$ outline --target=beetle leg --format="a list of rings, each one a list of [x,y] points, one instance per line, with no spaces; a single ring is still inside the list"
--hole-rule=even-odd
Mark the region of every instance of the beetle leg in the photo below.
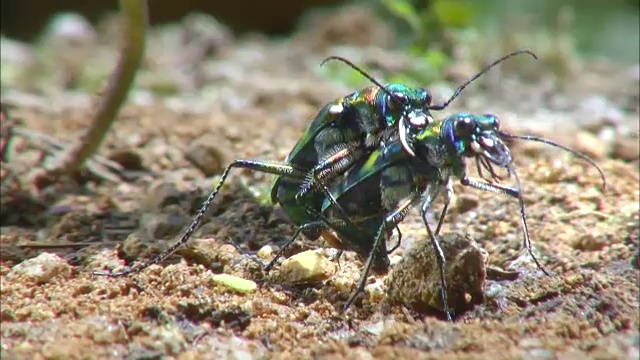
[[[229,242],[240,254],[242,254],[246,259],[250,260],[255,263],[262,268],[264,268],[268,265],[265,263],[256,256],[250,253],[241,247],[240,244],[231,238],[230,237]],[[232,266],[232,267],[235,266],[235,262]]]
[[[306,178],[296,198],[302,198],[308,193],[317,189],[318,187],[326,184],[353,165],[356,160],[362,157],[363,152],[358,143],[353,143],[334,151],[320,161],[307,173]]]
[[[435,236],[438,236],[440,232],[442,226],[450,203],[454,200],[455,196],[453,188],[453,183],[450,178],[447,182],[446,187],[445,198],[445,202],[443,206],[435,232]]]
[[[399,228],[400,227],[396,225],[396,227],[395,228],[398,234],[398,238],[396,243],[391,249],[387,250],[387,255],[392,253],[392,252],[396,250],[400,247],[402,238],[402,234]]]
[[[377,232],[372,249],[368,257],[358,282],[355,289],[349,297],[342,310],[341,313],[344,313],[354,302],[359,294],[364,291],[365,286],[368,275],[373,265],[374,259],[378,253],[383,238],[388,234],[386,229],[395,227],[406,217],[411,205],[417,196],[415,194],[411,194],[410,196],[401,201],[399,206],[394,210],[388,213],[386,217]]]
[[[463,177],[460,181],[462,185],[472,187],[484,191],[497,193],[501,194],[505,194],[512,197],[517,198],[520,196],[520,192],[518,189],[505,185],[493,183],[481,178],[467,177]]]
[[[188,228],[183,234],[178,241],[165,250],[148,261],[120,272],[94,272],[93,274],[99,276],[117,277],[124,276],[134,273],[137,273],[154,264],[161,262],[171,255],[180,247],[188,241],[194,231],[198,228],[208,209],[225,182],[232,168],[243,168],[260,172],[278,175],[291,178],[304,178],[306,172],[285,163],[267,161],[247,160],[236,160],[225,169],[220,178],[219,182],[204,202]]]
[[[304,230],[323,228],[326,227],[325,220],[319,220],[321,221],[316,221],[301,225],[297,228],[295,232],[280,249],[276,254],[272,260],[263,268],[263,271],[268,272],[273,268],[277,261],[282,256],[284,252],[288,247],[290,245],[296,240]]]
[[[521,189],[499,184],[491,183],[483,179],[473,178],[465,176],[461,180],[462,185],[472,187],[480,190],[504,194],[515,198],[519,201],[521,224],[522,224],[524,236],[523,241],[525,247],[536,265],[545,275],[550,275],[542,266],[533,252],[527,223],[525,206],[522,194]],[[519,180],[514,168],[507,169],[513,174],[519,184]]]
[[[431,205],[438,197],[442,187],[441,184],[432,184],[434,183],[428,185],[426,192],[420,211],[423,222],[427,230],[428,235],[436,254],[436,258],[438,265],[441,287],[441,296],[443,303],[444,311],[449,321],[452,321],[452,315],[448,304],[447,287],[445,277],[445,266],[446,260],[444,254],[436,237],[432,231],[427,219],[427,214]],[[438,233],[448,206],[450,199],[449,195],[448,195],[436,229],[436,234]],[[451,186],[451,181],[447,181],[446,188],[447,193],[452,192]]]

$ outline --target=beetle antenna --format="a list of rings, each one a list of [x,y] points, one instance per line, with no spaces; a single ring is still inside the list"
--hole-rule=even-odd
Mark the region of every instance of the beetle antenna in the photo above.
[[[322,66],[327,62],[332,60],[336,60],[342,62],[346,64],[366,78],[371,82],[377,86],[388,95],[402,105],[406,105],[400,98],[396,96],[392,93],[383,85],[372,76],[349,60],[345,58],[338,56],[329,56],[321,62],[320,66]]]
[[[584,160],[597,169],[602,179],[602,188],[605,192],[607,182],[605,173],[601,167],[597,165],[595,161],[586,155],[582,153],[550,140],[543,138],[530,135],[516,135],[510,134],[499,130],[498,135],[502,137],[510,139],[515,139],[532,141],[539,142],[555,147],[559,148],[568,152]]]
[[[430,109],[435,110],[442,110],[446,108],[456,97],[458,97],[463,90],[474,81],[487,72],[492,68],[504,61],[514,56],[521,54],[527,54],[531,56],[537,60],[538,58],[532,51],[528,50],[517,50],[501,57],[490,64],[474,75],[464,83],[458,87],[452,96],[442,104],[431,105]]]

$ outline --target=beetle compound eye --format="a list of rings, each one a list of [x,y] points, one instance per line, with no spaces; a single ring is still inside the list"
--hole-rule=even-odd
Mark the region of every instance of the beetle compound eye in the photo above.
[[[491,124],[492,124],[493,130],[499,130],[501,124],[499,119],[496,115],[490,114],[484,114],[484,117],[490,120]]]
[[[433,99],[431,95],[428,91],[425,91],[425,103],[430,106],[431,104]]]
[[[401,101],[402,103],[406,103],[407,98],[405,94],[400,92],[396,92],[398,93],[394,93],[394,97]]]
[[[432,101],[432,97],[430,93],[425,89],[419,89],[419,96],[421,100],[422,98],[422,102],[426,107],[430,107]]]
[[[401,107],[405,106],[408,102],[408,98],[405,94],[400,92],[395,92],[397,93],[392,93],[390,97],[388,99],[388,106],[392,109],[396,108],[396,106],[400,106]]]
[[[468,117],[465,117],[458,120],[455,125],[455,130],[456,134],[460,137],[467,137],[471,135],[474,131],[476,126],[476,122],[472,120],[472,119]]]

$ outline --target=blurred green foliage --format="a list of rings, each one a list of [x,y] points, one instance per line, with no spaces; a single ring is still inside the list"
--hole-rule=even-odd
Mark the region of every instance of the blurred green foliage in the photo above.
[[[468,0],[379,0],[380,12],[385,19],[391,17],[393,23],[399,28],[399,32],[409,36],[401,36],[401,46],[406,47],[408,54],[418,59],[416,66],[401,74],[394,74],[389,77],[389,81],[402,83],[412,86],[417,86],[441,80],[443,71],[450,62],[453,49],[447,38],[447,32],[466,28],[471,25],[475,15],[475,11]]]
[[[397,29],[399,46],[406,50],[406,54],[415,60],[403,71],[385,75],[384,79],[388,82],[401,83],[411,86],[420,86],[442,80],[444,71],[448,64],[452,62],[453,42],[446,36],[449,32],[468,28],[472,23],[476,13],[475,9],[468,0],[375,0],[374,4],[380,16],[391,23],[393,27]],[[346,66],[328,66],[324,73],[328,78],[337,79],[342,83],[354,87],[366,86],[369,82],[356,72]]]
[[[411,51],[423,51],[428,48],[446,47],[445,31],[448,29],[459,29],[467,27],[472,24],[473,19],[475,15],[475,10],[468,0],[432,0],[427,2],[419,0],[380,0],[381,11],[384,17],[392,16],[404,23],[409,27],[411,36],[409,38],[411,43],[407,44]]]
[[[539,72],[546,71],[564,78],[577,73],[582,61],[589,58],[605,58],[614,63],[634,64],[640,62],[640,20],[639,1],[613,0],[606,2],[597,0],[361,0],[362,5],[375,7],[380,17],[395,29],[397,36],[397,46],[416,63],[403,66],[402,70],[383,74],[373,72],[379,78],[389,82],[399,82],[412,86],[431,84],[442,81],[446,70],[452,62],[462,60],[479,69],[489,61],[508,52],[525,48],[534,50],[540,57]],[[354,86],[368,83],[357,74],[345,69],[329,71],[330,76],[340,76],[341,82]]]

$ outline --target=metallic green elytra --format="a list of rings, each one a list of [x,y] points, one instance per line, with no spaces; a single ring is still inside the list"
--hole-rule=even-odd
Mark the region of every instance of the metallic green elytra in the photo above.
[[[318,159],[322,159],[338,146],[355,142],[362,143],[369,149],[377,147],[385,130],[394,128],[403,116],[410,116],[410,123],[423,127],[432,121],[429,113],[432,97],[427,90],[419,88],[411,88],[401,84],[389,84],[384,87],[387,91],[383,91],[380,86],[371,86],[336,100],[323,107],[312,122],[308,126],[284,162],[305,168],[311,168],[317,165]],[[405,103],[398,103],[399,99]]]
[[[309,209],[318,209],[324,197],[317,188],[330,183],[332,179],[346,170],[356,161],[378,146],[386,133],[397,131],[398,121],[404,117],[415,127],[423,127],[433,121],[429,113],[432,98],[426,90],[410,88],[400,84],[385,85],[386,92],[377,86],[372,86],[330,103],[323,107],[316,117],[309,125],[284,162],[299,169],[312,169],[305,182],[302,186],[295,181],[287,180],[283,177],[278,177],[274,182],[271,195],[272,203],[281,205],[295,224],[303,224],[315,220],[316,214],[307,212],[300,204],[306,204]],[[320,234],[305,230],[305,235],[312,240],[316,240]],[[402,99],[406,104],[400,104],[397,99]]]
[[[420,88],[413,88],[400,84],[382,85],[361,69],[346,59],[334,56],[326,59],[323,63],[329,60],[338,60],[350,66],[367,78],[375,85],[353,93],[326,105],[307,128],[284,162],[300,169],[310,169],[306,180],[295,195],[298,204],[291,203],[284,207],[294,223],[300,224],[317,218],[319,197],[309,198],[309,193],[324,191],[327,197],[332,200],[327,191],[327,185],[351,167],[355,162],[383,144],[383,140],[396,136],[400,143],[404,152],[414,157],[418,133],[434,121],[429,111],[444,109],[472,82],[494,66],[511,57],[520,54],[528,54],[536,59],[536,55],[526,49],[510,53],[495,61],[473,76],[459,87],[449,99],[439,104],[432,104],[432,97],[427,90]],[[279,177],[275,182],[271,194],[272,202],[282,204],[284,198],[289,199],[293,190],[288,184],[281,185]],[[304,235],[315,240],[320,234],[305,229]],[[301,207],[307,208],[307,217],[299,211]]]
[[[350,244],[350,248],[366,247],[376,249],[385,243],[385,238],[405,217],[411,207],[420,203],[420,213],[438,258],[443,301],[448,317],[449,313],[446,296],[446,283],[444,277],[444,258],[436,237],[439,232],[453,192],[451,178],[458,178],[462,185],[486,191],[506,194],[519,200],[525,247],[539,268],[546,273],[532,251],[521,188],[510,151],[502,139],[522,139],[542,142],[568,151],[587,161],[599,170],[606,187],[606,179],[602,170],[589,158],[582,154],[545,139],[529,136],[517,136],[501,131],[499,119],[491,114],[477,115],[466,113],[458,113],[431,124],[415,137],[415,156],[408,156],[397,138],[372,152],[368,157],[354,166],[330,188],[331,196],[339,204],[347,218],[356,217],[376,212],[383,212],[375,237],[363,240],[372,244]],[[445,203],[435,232],[432,231],[426,217],[431,205],[444,191]],[[345,305],[345,309],[351,305],[359,291],[363,290],[369,270],[378,255],[371,251],[357,288]],[[475,158],[479,167],[489,171],[490,179],[468,177],[466,167],[467,158]],[[492,165],[507,169],[509,176],[514,175],[517,187],[504,186],[497,183],[498,178]],[[325,198],[322,207],[322,215],[328,218],[335,216],[332,202]]]

